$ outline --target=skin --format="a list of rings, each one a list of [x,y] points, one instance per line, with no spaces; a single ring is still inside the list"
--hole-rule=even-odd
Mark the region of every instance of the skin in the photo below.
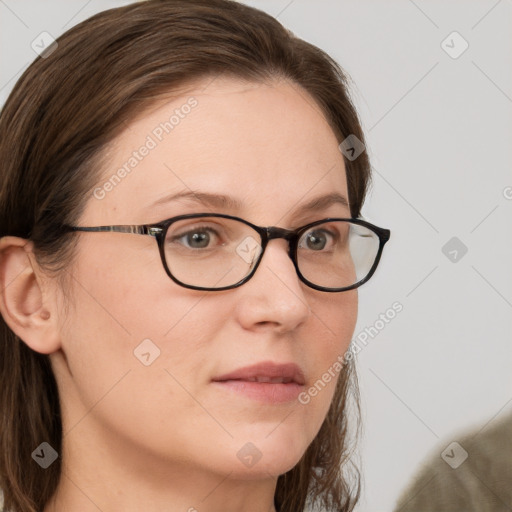
[[[285,240],[272,240],[254,277],[239,288],[218,292],[196,291],[179,286],[166,276],[154,238],[135,234],[81,233],[77,256],[67,271],[71,281],[65,296],[57,280],[41,271],[33,255],[31,243],[9,236],[0,241],[2,289],[2,313],[9,325],[34,351],[49,354],[59,387],[63,418],[63,475],[56,493],[44,511],[194,511],[272,511],[277,477],[295,466],[321,427],[334,393],[335,378],[309,403],[264,404],[211,385],[211,378],[260,361],[295,362],[304,371],[307,389],[347,350],[357,318],[357,292],[327,293],[310,289],[297,278]],[[296,85],[282,80],[261,84],[220,77],[200,83],[184,95],[161,101],[131,123],[110,148],[100,186],[140,147],[155,128],[192,96],[199,102],[136,168],[100,200],[91,195],[78,225],[85,226],[154,223],[183,213],[216,212],[236,215],[261,226],[295,228],[328,216],[350,217],[349,208],[341,204],[299,215],[296,208],[314,198],[335,191],[348,198],[344,163],[335,135],[311,97]],[[242,201],[242,209],[211,207],[189,200],[151,205],[169,194],[187,190],[227,194]],[[160,349],[160,356],[144,367],[132,351],[147,337]],[[236,453],[249,441],[261,452],[261,459],[250,468],[242,464]]]

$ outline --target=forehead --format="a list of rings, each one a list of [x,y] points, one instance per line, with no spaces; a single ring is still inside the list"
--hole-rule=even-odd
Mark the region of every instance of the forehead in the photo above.
[[[264,222],[261,213],[270,221],[282,217],[296,206],[317,196],[335,192],[347,196],[345,168],[336,137],[316,102],[298,85],[282,80],[265,83],[248,82],[226,77],[218,77],[198,83],[177,95],[160,100],[128,125],[126,129],[111,145],[102,177],[97,186],[103,191],[88,201],[85,216],[92,222],[146,222],[160,220],[166,206],[162,198],[184,191],[193,191],[231,195],[246,209],[245,216],[259,212],[257,222]]]

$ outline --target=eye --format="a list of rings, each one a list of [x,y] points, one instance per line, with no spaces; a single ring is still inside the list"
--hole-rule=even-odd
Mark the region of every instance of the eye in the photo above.
[[[320,251],[324,249],[328,243],[328,242],[333,240],[333,236],[330,232],[325,229],[315,229],[305,233],[301,239],[299,243],[299,248],[306,248],[315,251]]]
[[[219,240],[219,235],[217,231],[211,228],[205,227],[198,227],[178,234],[174,233],[169,233],[167,239],[168,243],[174,244],[178,243],[187,248],[192,249],[206,249],[211,248],[215,242]]]

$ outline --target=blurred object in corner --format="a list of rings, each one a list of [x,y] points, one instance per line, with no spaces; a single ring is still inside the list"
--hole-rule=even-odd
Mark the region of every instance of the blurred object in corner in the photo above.
[[[443,451],[425,464],[415,479],[401,495],[394,512],[512,512],[512,413],[499,422],[495,421],[461,437],[459,442],[446,443]]]

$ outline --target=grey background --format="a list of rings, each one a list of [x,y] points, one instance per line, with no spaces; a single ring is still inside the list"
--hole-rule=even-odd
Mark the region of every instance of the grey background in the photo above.
[[[359,352],[358,361],[363,407],[364,434],[360,446],[364,478],[364,495],[357,511],[390,511],[398,495],[426,455],[439,454],[470,427],[486,428],[512,410],[512,319],[512,199],[511,151],[512,131],[512,1],[343,0],[339,1],[274,0],[245,2],[271,13],[297,35],[328,51],[354,79],[353,95],[367,135],[367,147],[374,169],[374,185],[362,215],[393,232],[377,275],[360,290],[360,313],[354,337],[371,325],[397,300],[404,308]],[[35,1],[0,0],[0,105],[5,99],[22,71],[36,57],[30,43],[44,30],[56,36],[96,12],[131,2],[109,0]],[[440,45],[455,30],[470,44],[467,50],[455,60]],[[453,263],[441,250],[455,236],[469,249]],[[462,47],[453,37],[446,42],[456,51]]]

